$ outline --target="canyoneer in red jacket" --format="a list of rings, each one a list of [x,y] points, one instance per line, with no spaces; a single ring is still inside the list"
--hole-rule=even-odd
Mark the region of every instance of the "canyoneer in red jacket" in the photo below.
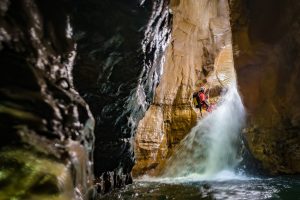
[[[202,117],[202,108],[206,107],[206,110],[208,110],[210,106],[207,99],[207,95],[205,93],[205,88],[203,87],[201,87],[199,92],[198,93],[200,103],[199,101],[200,104],[199,107],[201,115]]]

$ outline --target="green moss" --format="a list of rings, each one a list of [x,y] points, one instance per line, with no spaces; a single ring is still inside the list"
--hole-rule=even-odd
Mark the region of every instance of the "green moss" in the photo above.
[[[43,157],[37,155],[27,150],[21,149],[10,150],[1,151],[0,156],[0,199],[15,200],[23,199],[56,200],[72,199],[73,193],[73,185],[69,170],[65,165],[56,161]]]

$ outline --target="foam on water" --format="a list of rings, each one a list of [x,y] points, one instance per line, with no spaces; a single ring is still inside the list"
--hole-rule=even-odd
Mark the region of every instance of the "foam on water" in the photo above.
[[[146,175],[141,177],[136,180],[138,182],[155,182],[173,184],[184,183],[201,182],[205,181],[218,182],[239,181],[260,180],[260,178],[256,177],[252,177],[246,176],[243,174],[238,174],[232,171],[226,170],[224,170],[211,176],[208,176],[204,174],[201,174],[193,173],[186,176],[178,177],[151,177]]]

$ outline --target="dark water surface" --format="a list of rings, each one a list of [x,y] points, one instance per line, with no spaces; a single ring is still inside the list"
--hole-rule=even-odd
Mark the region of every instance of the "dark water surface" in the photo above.
[[[132,185],[128,186],[122,190],[111,194],[100,199],[105,199],[109,200],[120,199],[129,200],[133,199],[142,200],[146,199],[153,200],[165,200],[169,199],[176,200],[210,200],[214,199],[221,200],[294,200],[300,200],[300,177],[280,177],[276,178],[258,178],[233,180],[213,181],[190,181],[177,183],[169,181],[158,182],[154,181],[137,181]]]

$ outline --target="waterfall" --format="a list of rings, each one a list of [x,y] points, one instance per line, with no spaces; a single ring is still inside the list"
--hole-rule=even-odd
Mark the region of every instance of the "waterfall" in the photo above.
[[[215,110],[197,123],[197,124],[179,145],[174,154],[167,163],[166,169],[163,175],[165,177],[179,177],[195,175],[199,176],[204,179],[209,179],[213,177],[224,170],[233,171],[234,168],[240,161],[238,153],[239,143],[240,142],[239,135],[244,122],[245,114],[244,108],[236,86],[236,82],[234,80],[228,87],[222,96],[219,104]]]

